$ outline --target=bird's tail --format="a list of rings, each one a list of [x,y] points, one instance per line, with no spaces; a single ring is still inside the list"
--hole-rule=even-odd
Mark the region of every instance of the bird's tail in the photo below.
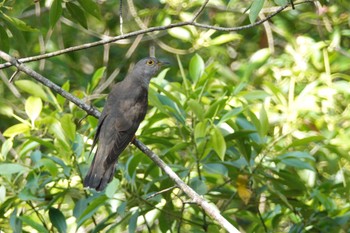
[[[95,189],[97,191],[101,191],[105,189],[107,185],[113,178],[115,171],[116,164],[117,162],[110,164],[106,164],[102,162],[95,161],[97,157],[96,155],[93,160],[90,168],[87,174],[84,179],[83,183],[84,187],[87,187]]]

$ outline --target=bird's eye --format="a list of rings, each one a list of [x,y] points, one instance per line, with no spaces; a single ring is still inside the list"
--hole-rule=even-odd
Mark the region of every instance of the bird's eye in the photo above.
[[[152,60],[148,60],[146,63],[146,64],[152,66],[150,65],[154,65],[154,61]]]

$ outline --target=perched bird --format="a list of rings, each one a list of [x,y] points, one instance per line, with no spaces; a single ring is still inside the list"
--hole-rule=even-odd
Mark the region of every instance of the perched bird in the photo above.
[[[112,89],[108,97],[102,113],[99,119],[98,126],[92,147],[93,149],[98,141],[98,147],[90,168],[83,182],[84,187],[89,187],[99,191],[104,190],[107,185],[113,178],[118,158],[121,153],[134,138],[136,132],[141,122],[145,117],[148,106],[148,89],[151,78],[156,74],[165,63],[160,61],[153,57],[149,57],[138,61],[132,71],[128,73],[124,80],[116,84]]]

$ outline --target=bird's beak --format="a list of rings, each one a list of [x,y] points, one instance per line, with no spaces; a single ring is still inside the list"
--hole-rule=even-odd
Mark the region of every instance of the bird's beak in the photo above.
[[[170,64],[170,62],[164,61],[158,61],[157,65],[160,67],[167,66],[171,65]]]

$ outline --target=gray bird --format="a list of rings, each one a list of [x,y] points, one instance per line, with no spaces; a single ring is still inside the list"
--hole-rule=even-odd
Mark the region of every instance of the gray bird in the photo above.
[[[149,57],[141,60],[136,64],[132,71],[128,73],[124,80],[115,85],[107,98],[107,102],[99,119],[98,125],[92,148],[99,142],[98,147],[90,168],[83,182],[84,187],[89,187],[99,191],[104,190],[107,185],[113,178],[118,158],[122,152],[133,139],[138,128],[141,122],[144,118],[146,114],[148,106],[148,89],[151,78],[159,71],[162,65],[167,63],[160,61],[153,57]]]

